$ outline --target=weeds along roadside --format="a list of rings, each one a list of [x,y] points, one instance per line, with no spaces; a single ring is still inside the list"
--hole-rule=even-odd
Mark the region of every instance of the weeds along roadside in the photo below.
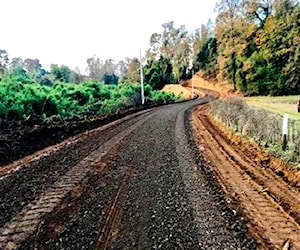
[[[38,121],[46,121],[54,117],[58,117],[62,120],[75,118],[79,119],[83,117],[90,116],[106,115],[113,114],[120,111],[140,106],[140,84],[125,83],[115,86],[106,85],[102,83],[92,82],[85,82],[81,84],[59,83],[49,86],[42,85],[34,82],[8,81],[0,81],[0,125],[7,124],[18,121],[20,122],[25,121],[34,117]],[[182,98],[176,96],[172,93],[167,93],[157,90],[153,90],[150,85],[145,85],[145,97],[148,105],[164,103],[171,103],[181,101]]]
[[[234,98],[233,97],[215,101],[211,105],[211,112],[214,117],[236,133],[245,137],[251,141],[258,143],[266,148],[268,152],[282,159],[286,162],[295,165],[297,169],[300,169],[300,121],[290,119],[289,122],[287,140],[287,146],[286,150],[282,150],[282,123],[283,119],[282,115],[271,112],[261,108],[257,108],[250,106],[241,98]]]

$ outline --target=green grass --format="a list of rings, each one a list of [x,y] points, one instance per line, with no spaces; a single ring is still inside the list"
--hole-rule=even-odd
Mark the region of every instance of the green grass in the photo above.
[[[297,112],[297,101],[300,100],[300,96],[299,95],[297,96],[291,96],[271,97],[267,96],[259,97],[249,97],[245,98],[246,101],[249,105],[254,106],[259,108],[263,108],[272,112],[278,113],[282,115],[284,114],[288,114],[290,118],[296,120],[300,120],[300,113]]]

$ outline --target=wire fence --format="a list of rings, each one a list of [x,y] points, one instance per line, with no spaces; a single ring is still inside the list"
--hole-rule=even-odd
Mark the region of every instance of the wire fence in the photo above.
[[[267,147],[272,147],[278,149],[282,148],[283,138],[282,132],[283,120],[283,115],[277,114],[261,109],[250,107],[242,98],[228,98],[223,100],[217,100],[211,104],[211,111],[214,116],[223,122],[226,126],[231,128],[236,132],[241,133],[243,136],[250,137]],[[274,152],[284,156],[285,160],[295,163],[300,163],[300,120],[295,120],[289,119],[287,139],[287,149],[283,152]]]

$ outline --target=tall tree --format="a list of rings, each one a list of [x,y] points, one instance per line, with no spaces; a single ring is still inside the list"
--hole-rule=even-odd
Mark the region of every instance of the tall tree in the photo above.
[[[65,82],[66,83],[70,82],[71,71],[69,67],[65,66],[66,65],[59,66],[56,64],[52,64],[50,67],[51,71],[50,69],[51,74],[54,78],[55,81]]]
[[[200,28],[195,31],[195,34],[192,42],[193,46],[193,69],[197,71],[199,70],[203,71],[205,77],[216,78],[217,72],[218,67],[216,66],[217,48],[218,48],[216,39],[214,36],[213,24],[211,20],[209,20],[206,25],[202,24]]]
[[[203,46],[206,41],[211,37],[213,37],[213,25],[211,20],[209,18],[209,20],[206,25],[202,24],[201,27],[195,30],[194,34],[192,34],[191,39],[193,51],[193,62],[195,63],[198,52],[199,53]]]
[[[147,51],[146,56],[148,59],[153,60],[158,59],[161,53],[161,49],[162,35],[157,33],[153,33],[150,38],[150,49]]]
[[[175,41],[174,44],[175,49],[173,58],[172,62],[173,64],[173,74],[176,81],[177,83],[178,81],[187,79],[188,73],[189,68],[192,55],[191,44],[191,40],[187,30],[186,30],[185,26],[181,26],[178,30],[178,33]]]
[[[221,0],[216,7],[218,14],[216,21],[215,36],[218,41],[218,50],[219,54],[218,61],[220,71],[218,77],[219,80],[229,80],[233,85],[235,90],[237,83],[237,76],[239,69],[243,67],[239,60],[243,55],[245,49],[248,45],[249,38],[251,38],[256,29],[256,25],[250,21],[246,17],[246,12],[245,5],[243,0]]]
[[[11,70],[12,70],[19,67],[22,68],[23,68],[24,65],[23,62],[22,58],[18,57],[14,57],[14,59],[13,57],[10,63],[9,62],[10,66],[9,65],[10,69]]]
[[[216,79],[217,73],[218,67],[217,69],[218,44],[216,38],[212,37],[209,37],[204,43],[197,54],[196,55],[196,60],[194,63],[194,67],[197,71],[201,70],[205,77],[210,77],[208,78]]]
[[[129,61],[128,69],[127,78],[129,82],[139,82],[140,80],[140,62],[138,58],[134,58]]]
[[[173,74],[175,80],[178,82],[182,79],[186,79],[192,54],[191,48],[192,44],[191,36],[189,34],[184,25],[180,26],[179,28],[175,28],[173,20],[162,25],[163,29],[162,34],[155,33],[151,35],[150,40],[150,49],[148,50],[147,57],[149,61],[154,61],[158,60],[162,58],[167,59],[171,63],[173,71],[172,76]]]
[[[1,77],[7,72],[8,68],[9,59],[6,50],[1,50],[0,48],[0,77]]]
[[[105,73],[105,71],[103,67],[103,61],[101,61],[99,57],[94,56],[92,57],[87,59],[87,65],[88,63],[87,71],[89,75],[90,78],[95,81],[99,81],[102,80],[103,76]]]

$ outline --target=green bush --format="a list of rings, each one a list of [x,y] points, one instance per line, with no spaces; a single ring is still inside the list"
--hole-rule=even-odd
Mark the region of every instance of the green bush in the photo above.
[[[106,85],[102,83],[92,82],[84,82],[81,84],[59,83],[49,86],[36,83],[27,76],[25,71],[19,70],[7,75],[0,83],[0,123],[15,120],[17,121],[27,119],[30,115],[34,115],[42,120],[57,115],[63,118],[78,116],[104,114],[108,114],[113,113],[121,109],[127,109],[131,107],[135,107],[141,104],[140,84],[132,84],[127,82],[117,85]],[[144,91],[146,99],[155,102],[160,102],[169,103],[181,100],[172,93],[167,93],[157,90],[153,91],[151,85],[145,85]]]

